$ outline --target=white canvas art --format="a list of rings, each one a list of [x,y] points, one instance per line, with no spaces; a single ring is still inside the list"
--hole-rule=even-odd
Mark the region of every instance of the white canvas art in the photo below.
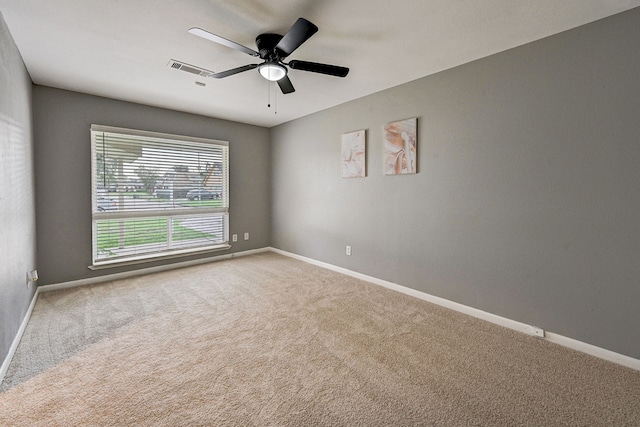
[[[365,129],[353,132],[342,135],[342,178],[365,177]]]

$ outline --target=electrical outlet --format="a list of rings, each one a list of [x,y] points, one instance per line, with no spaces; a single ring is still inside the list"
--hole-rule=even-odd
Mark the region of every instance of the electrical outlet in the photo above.
[[[528,330],[527,332],[532,335],[535,336],[544,338],[545,337],[545,333],[544,329],[538,327],[532,326],[528,326]]]
[[[27,273],[27,287],[29,287],[30,283],[35,282],[38,280],[38,274],[37,270],[33,270],[28,272]]]
[[[244,240],[249,240],[249,232],[245,232],[244,235]]]
[[[237,234],[233,234],[232,237],[232,242],[236,242],[238,241],[238,237]]]
[[[350,256],[351,254],[351,246],[346,246],[346,255]]]

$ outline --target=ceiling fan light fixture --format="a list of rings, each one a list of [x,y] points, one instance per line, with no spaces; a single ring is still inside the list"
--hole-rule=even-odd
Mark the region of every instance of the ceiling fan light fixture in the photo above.
[[[266,79],[270,81],[277,81],[281,79],[286,76],[287,72],[286,68],[282,65],[276,63],[272,63],[268,62],[263,64],[258,67],[260,74]]]

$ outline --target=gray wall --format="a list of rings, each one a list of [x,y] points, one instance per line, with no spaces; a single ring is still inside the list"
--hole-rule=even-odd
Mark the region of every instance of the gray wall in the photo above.
[[[272,246],[399,284],[539,327],[640,359],[640,342],[637,331],[640,324],[640,100],[640,8],[446,71],[273,128],[272,132]],[[408,176],[382,176],[383,125],[388,122],[418,116],[419,174]],[[341,134],[366,128],[368,176],[362,179],[341,179],[340,156]],[[345,245],[352,245],[353,255],[345,256]]]
[[[36,151],[37,244],[38,266],[41,285],[59,283],[160,265],[160,261],[132,266],[93,271],[87,269],[91,262],[91,225],[90,124],[96,124],[215,139],[227,140],[230,144],[230,232],[239,234],[239,240],[229,251],[213,252],[208,257],[268,246],[270,241],[270,156],[269,130],[265,128],[204,117],[35,85],[33,90]],[[204,257],[202,255],[176,259],[177,262]],[[244,241],[241,236],[245,232],[250,232],[250,240]]]
[[[34,186],[34,174],[31,91],[32,83],[3,18],[0,13],[0,231],[0,365],[5,358],[27,310],[35,290],[33,285],[27,287],[26,273],[36,267],[36,232]]]

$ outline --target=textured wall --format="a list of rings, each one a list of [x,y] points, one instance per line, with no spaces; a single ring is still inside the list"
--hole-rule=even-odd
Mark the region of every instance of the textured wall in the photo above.
[[[39,264],[40,284],[52,284],[155,266],[161,262],[144,263],[133,266],[92,271],[87,268],[91,263],[91,218],[90,125],[95,124],[230,141],[230,232],[239,234],[239,241],[228,251],[214,252],[210,254],[175,259],[176,262],[269,246],[270,237],[269,204],[270,196],[269,129],[146,106],[41,86],[34,86],[34,131],[36,142],[36,193],[38,201],[37,224],[37,244]],[[250,232],[250,241],[244,241],[241,237],[244,232]]]
[[[640,226],[640,78],[640,8],[594,23],[272,128],[272,246],[436,295],[637,358],[640,354],[637,330],[640,320]],[[383,124],[411,117],[418,117],[418,175],[382,176]],[[341,134],[360,129],[367,129],[367,178],[341,179],[340,155]],[[345,256],[345,245],[352,245],[353,255]]]
[[[26,276],[27,272],[36,268],[36,228],[35,213],[31,91],[32,83],[4,20],[0,13],[0,365],[5,358],[26,312],[35,290],[33,285],[27,286]]]

